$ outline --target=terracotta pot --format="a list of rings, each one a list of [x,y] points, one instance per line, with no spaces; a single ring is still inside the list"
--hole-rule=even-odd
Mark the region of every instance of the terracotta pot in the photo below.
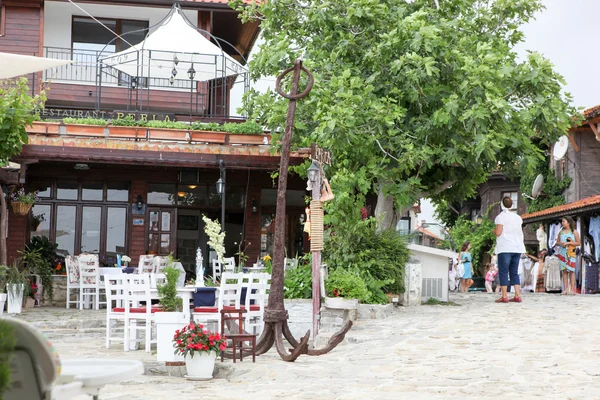
[[[112,126],[111,124],[109,131],[109,137],[112,138],[138,139],[147,139],[147,129],[145,128],[126,126]]]
[[[267,135],[247,134],[228,134],[229,144],[245,144],[254,145],[269,144],[269,139]]]
[[[148,128],[148,139],[153,140],[158,140],[181,141],[189,141],[189,132],[185,130],[170,129],[154,128]]]
[[[217,143],[224,144],[226,140],[227,134],[222,132],[206,131],[190,131],[191,137],[191,142]]]
[[[94,125],[67,124],[66,125],[66,133],[69,135],[79,136],[98,137],[105,137],[109,135],[109,131],[108,127],[104,126]]]

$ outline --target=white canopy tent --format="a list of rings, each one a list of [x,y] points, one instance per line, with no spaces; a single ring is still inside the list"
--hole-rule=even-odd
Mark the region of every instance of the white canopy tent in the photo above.
[[[7,79],[51,68],[69,64],[73,61],[67,60],[61,60],[25,55],[6,53],[0,53],[0,79]]]
[[[194,72],[194,81],[205,81],[237,75],[248,72],[246,68],[205,37],[193,26],[186,20],[179,7],[175,6],[160,25],[140,43],[125,50],[100,59],[101,63],[112,67],[133,77],[185,80],[190,80],[188,72],[192,68]]]

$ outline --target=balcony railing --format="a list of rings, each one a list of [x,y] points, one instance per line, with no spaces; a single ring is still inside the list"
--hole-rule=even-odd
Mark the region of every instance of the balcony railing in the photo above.
[[[45,47],[45,57],[49,58],[65,60],[73,60],[72,64],[56,68],[46,71],[44,78],[47,81],[60,81],[75,82],[99,85],[131,87],[132,83],[131,77],[112,67],[100,64],[99,59],[104,57],[111,56],[112,52],[102,52],[91,50],[76,50],[67,48],[51,47]],[[189,91],[196,86],[198,82],[181,79],[175,79],[171,84],[170,79],[146,77],[140,79],[140,82],[136,81],[136,85],[145,88],[156,88],[169,89],[177,91]],[[103,73],[98,74],[99,70]]]

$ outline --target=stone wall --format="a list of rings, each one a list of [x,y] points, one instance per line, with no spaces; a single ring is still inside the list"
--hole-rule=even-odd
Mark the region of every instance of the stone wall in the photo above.
[[[44,299],[44,305],[49,305],[59,307],[66,307],[66,297],[67,279],[67,275],[53,275],[53,300],[51,303],[45,294]],[[79,292],[77,291],[71,291],[71,299],[75,300]],[[75,305],[73,304],[70,306],[74,307]]]

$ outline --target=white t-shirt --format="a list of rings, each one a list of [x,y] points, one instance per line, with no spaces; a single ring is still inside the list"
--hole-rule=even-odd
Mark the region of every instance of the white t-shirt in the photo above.
[[[505,253],[525,253],[524,238],[522,227],[522,219],[518,214],[505,210],[500,213],[495,219],[495,225],[503,225],[503,230],[501,235],[497,239],[495,251],[496,254]]]

